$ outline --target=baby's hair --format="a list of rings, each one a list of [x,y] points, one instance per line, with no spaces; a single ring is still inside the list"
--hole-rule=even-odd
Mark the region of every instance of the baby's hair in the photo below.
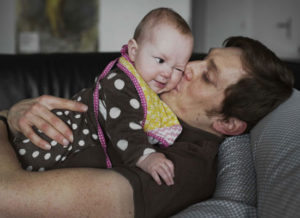
[[[148,14],[145,15],[136,28],[134,34],[134,39],[138,42],[143,36],[147,30],[151,30],[154,26],[161,24],[168,24],[172,25],[181,33],[185,35],[189,35],[192,36],[192,32],[188,24],[187,23],[178,13],[173,10],[169,8],[159,8],[151,10]]]

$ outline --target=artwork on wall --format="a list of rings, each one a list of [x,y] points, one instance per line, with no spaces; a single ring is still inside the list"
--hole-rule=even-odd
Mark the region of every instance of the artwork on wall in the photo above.
[[[90,52],[98,50],[98,0],[17,0],[17,28],[16,32],[17,48],[17,53],[42,53],[65,52]]]

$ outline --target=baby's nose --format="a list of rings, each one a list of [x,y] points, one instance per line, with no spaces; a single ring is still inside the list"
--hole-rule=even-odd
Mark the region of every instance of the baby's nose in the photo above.
[[[163,74],[164,77],[169,78],[171,77],[172,72],[172,68],[170,67],[166,67],[166,69],[164,69]]]

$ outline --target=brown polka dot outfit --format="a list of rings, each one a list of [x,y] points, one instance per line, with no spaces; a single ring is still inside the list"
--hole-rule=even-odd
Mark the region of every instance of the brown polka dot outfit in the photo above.
[[[111,159],[112,163],[115,162],[135,166],[136,161],[142,156],[155,152],[155,145],[156,141],[148,138],[143,129],[141,123],[144,117],[144,112],[137,92],[129,77],[116,67],[100,80],[99,89],[99,108],[98,119],[105,136],[105,141],[108,141],[118,155],[118,160]],[[101,146],[98,137],[97,128],[97,124],[95,120],[93,108],[93,92],[94,88],[90,88],[81,91],[72,98],[89,105],[89,110],[84,113],[56,109],[52,111],[60,118],[66,122],[73,131],[74,138],[74,142],[68,146],[64,147],[53,140],[49,138],[36,128],[36,132],[52,146],[51,150],[47,151],[40,149],[34,145],[26,138],[21,134],[15,137],[14,144],[25,168],[29,170],[39,171],[56,168],[67,159],[90,146]]]

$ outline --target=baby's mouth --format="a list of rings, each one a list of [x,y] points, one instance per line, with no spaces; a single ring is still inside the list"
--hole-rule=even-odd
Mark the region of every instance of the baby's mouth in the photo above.
[[[162,83],[164,82],[155,81],[158,87],[162,89],[163,88],[165,87],[167,83],[166,82]]]

